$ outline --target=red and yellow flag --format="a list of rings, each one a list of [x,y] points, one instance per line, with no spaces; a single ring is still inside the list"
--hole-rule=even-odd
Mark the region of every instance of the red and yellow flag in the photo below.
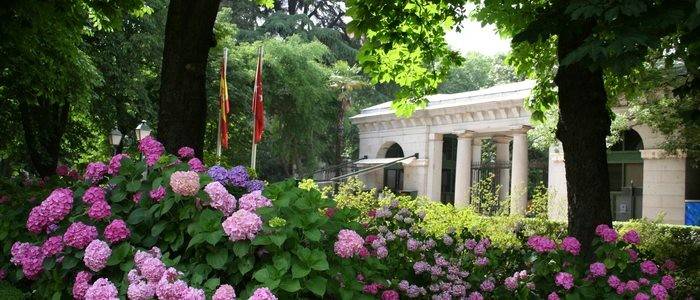
[[[230,108],[229,103],[229,98],[227,84],[226,75],[227,60],[225,56],[222,61],[220,72],[220,93],[219,97],[220,101],[220,119],[219,136],[222,148],[228,149],[228,129],[227,116],[229,112]]]
[[[263,95],[262,70],[263,58],[262,47],[259,51],[254,85],[253,89],[252,110],[254,118],[253,123],[254,130],[253,135],[253,143],[256,144],[261,141],[265,126],[264,114]]]

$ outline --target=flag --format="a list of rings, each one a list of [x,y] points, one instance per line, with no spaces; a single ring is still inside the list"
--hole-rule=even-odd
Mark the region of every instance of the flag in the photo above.
[[[260,142],[265,126],[264,114],[263,97],[262,69],[262,61],[263,53],[261,47],[259,53],[254,84],[252,104],[253,118],[253,126],[254,130],[253,135],[253,143],[256,144]]]
[[[226,76],[227,60],[225,56],[222,60],[220,71],[220,93],[219,97],[220,101],[219,139],[223,148],[228,149],[228,129],[227,116],[230,110],[229,103],[229,99]]]

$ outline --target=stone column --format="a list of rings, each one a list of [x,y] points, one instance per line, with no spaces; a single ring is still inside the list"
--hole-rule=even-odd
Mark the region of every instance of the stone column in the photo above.
[[[523,127],[523,128],[513,132],[513,157],[512,164],[511,197],[511,215],[524,215],[527,207],[527,195],[528,173],[528,150],[527,131],[530,127]]]
[[[481,163],[482,145],[482,140],[479,138],[474,138],[472,142],[472,163],[475,164],[479,164]]]
[[[512,137],[506,136],[495,136],[492,138],[496,146],[496,165],[499,166],[506,164],[510,162],[510,158],[509,143]],[[500,187],[499,199],[505,199],[508,197],[510,188],[510,169],[501,169],[499,172],[499,180],[497,183]]]
[[[429,134],[428,149],[428,172],[426,193],[428,197],[434,201],[440,201],[441,191],[442,160],[443,140],[443,134]]]
[[[455,181],[455,190],[454,207],[465,207],[469,202],[469,188],[471,181],[472,147],[473,132],[467,130],[466,132],[458,133],[457,142],[456,168]]]

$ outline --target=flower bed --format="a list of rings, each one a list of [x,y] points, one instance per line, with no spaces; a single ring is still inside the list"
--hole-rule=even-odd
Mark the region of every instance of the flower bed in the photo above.
[[[456,218],[441,206],[386,200],[374,200],[376,209],[336,207],[336,202],[305,182],[299,188],[294,180],[268,185],[250,176],[244,167],[225,168],[218,166],[207,168],[186,149],[179,151],[179,157],[167,155],[158,141],[146,138],[139,146],[143,159],[133,159],[127,155],[117,155],[107,163],[90,163],[79,180],[66,180],[64,186],[52,190],[43,200],[25,205],[12,201],[0,207],[19,211],[11,221],[2,220],[3,255],[0,259],[0,293],[11,292],[7,282],[25,294],[40,298],[111,299],[116,298],[141,299],[215,299],[338,298],[342,299],[457,298],[523,298],[591,297],[664,298],[676,291],[675,266],[670,262],[652,261],[640,245],[640,238],[630,231],[623,235],[610,228],[600,226],[598,246],[592,264],[583,259],[576,240],[561,233],[555,236],[529,235],[525,247],[504,247],[485,230],[450,228],[467,218],[476,217],[459,211]]]

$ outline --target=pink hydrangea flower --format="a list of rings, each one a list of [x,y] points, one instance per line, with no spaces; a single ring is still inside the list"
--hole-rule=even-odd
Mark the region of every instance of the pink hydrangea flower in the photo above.
[[[39,206],[35,207],[31,210],[27,220],[27,227],[30,232],[37,233],[44,231],[49,225],[55,224],[63,220],[71,211],[73,202],[73,191],[67,188],[60,188],[54,190]]]
[[[650,300],[650,296],[644,293],[640,292],[635,295],[634,300]]]
[[[130,300],[145,300],[152,299],[155,295],[155,284],[150,284],[144,281],[139,281],[137,282],[133,282],[129,284],[127,291],[127,295]]]
[[[393,290],[386,290],[382,293],[381,298],[381,300],[399,300],[400,298],[399,293]]]
[[[111,175],[115,175],[118,174],[121,167],[121,163],[122,159],[130,157],[126,154],[124,154],[120,153],[115,155],[111,158],[108,166],[107,173]]]
[[[126,224],[123,220],[119,219],[115,219],[109,224],[105,227],[104,234],[106,240],[110,243],[114,244],[122,241],[127,239],[130,235],[130,231]]]
[[[225,187],[221,183],[217,181],[213,181],[205,186],[204,190],[208,195],[211,200],[209,204],[214,208],[223,212],[227,216],[232,214],[235,210],[236,204],[236,200],[234,196],[229,193]]]
[[[85,299],[85,295],[88,289],[92,285],[88,282],[92,279],[92,274],[86,271],[80,271],[75,277],[74,284],[72,288],[72,292],[74,299],[80,300]]]
[[[91,205],[96,202],[101,201],[106,201],[106,192],[103,188],[96,186],[92,186],[87,189],[83,195],[82,199],[86,204]]]
[[[235,300],[236,296],[234,288],[230,285],[226,284],[219,286],[212,297],[212,300]]]
[[[675,271],[677,268],[676,264],[673,260],[669,259],[667,259],[663,262],[665,263],[661,266],[666,270],[671,271]]]
[[[100,181],[105,175],[107,173],[108,169],[108,168],[104,163],[100,162],[92,162],[87,165],[86,170],[83,177],[87,180],[92,182],[93,183]]]
[[[555,242],[548,238],[543,236],[531,236],[528,240],[528,246],[537,252],[540,253],[550,252],[556,249],[556,245]]]
[[[642,272],[642,273],[650,275],[656,275],[658,272],[658,268],[656,264],[651,261],[647,260],[645,260],[640,264],[640,268]]]
[[[556,292],[552,292],[547,296],[547,300],[559,300],[560,298]]]
[[[43,268],[43,262],[45,257],[40,247],[29,243],[15,242],[11,248],[11,257],[10,262],[17,266],[21,266],[24,276],[28,279],[32,280],[37,279]]]
[[[188,162],[191,172],[192,171],[200,173],[208,171],[207,170],[207,169],[204,165],[200,159],[196,158],[191,158]]]
[[[481,290],[485,292],[491,292],[495,288],[495,284],[493,280],[491,279],[486,279],[488,280],[484,280],[480,285]]]
[[[661,279],[661,283],[666,289],[670,290],[675,288],[675,281],[673,277],[669,275],[663,275]]]
[[[196,172],[190,171],[177,171],[172,174],[170,180],[170,185],[173,191],[178,194],[185,196],[192,196],[196,195],[200,188],[199,181],[199,176]]]
[[[634,262],[638,260],[638,254],[635,250],[631,249],[627,249],[626,252],[628,253],[631,262]]]
[[[149,192],[149,197],[153,200],[157,202],[160,202],[162,198],[164,198],[166,194],[166,191],[164,187],[162,186],[157,187],[159,188],[154,189]]]
[[[83,260],[86,266],[92,271],[97,272],[101,270],[105,267],[110,256],[112,252],[108,244],[101,240],[95,239],[86,247],[84,255]]]
[[[571,289],[573,287],[574,283],[574,278],[572,274],[565,272],[560,272],[555,275],[555,284],[562,287],[567,290]]]
[[[153,166],[158,161],[161,156],[165,151],[165,149],[162,144],[149,135],[140,141],[138,148],[140,152],[144,155],[146,162],[148,166]]]
[[[489,262],[489,259],[486,257],[481,256],[476,258],[474,264],[480,267],[486,266]]]
[[[248,239],[249,240],[253,240],[262,227],[262,221],[260,217],[254,213],[244,210],[238,210],[226,219],[222,224],[224,231],[231,241],[236,241]]]
[[[516,289],[518,284],[518,282],[517,278],[513,277],[507,277],[504,281],[504,286],[510,291],[512,291]]]
[[[49,238],[42,244],[41,249],[42,254],[46,257],[50,257],[55,255],[63,251],[64,246],[63,243],[63,237],[61,236],[54,236]]]
[[[96,227],[87,225],[79,221],[70,225],[64,234],[63,238],[65,245],[79,249],[84,249],[92,240],[96,239],[98,235]]]
[[[258,190],[244,195],[239,199],[239,208],[242,209],[254,212],[257,209],[263,207],[269,207],[273,205],[270,200],[262,195],[262,192]]]
[[[624,234],[623,237],[623,241],[624,241],[630,244],[638,244],[640,241],[640,237],[636,230],[630,230]]]
[[[139,204],[142,198],[142,192],[137,192],[132,195],[132,201],[137,204]]]
[[[634,280],[629,280],[625,285],[625,289],[631,292],[636,292],[639,290],[640,286],[639,282],[638,282]]]
[[[161,278],[166,270],[166,267],[160,259],[154,257],[150,257],[145,259],[141,264],[137,265],[141,274],[147,279],[149,283],[157,283]]]
[[[338,238],[334,245],[334,250],[337,255],[342,258],[349,258],[361,253],[360,252],[363,247],[364,241],[362,237],[353,230],[343,229],[338,234]]]
[[[617,233],[616,231],[605,224],[601,224],[596,227],[596,234],[602,238],[605,242],[610,243],[615,242],[617,238]]]
[[[255,290],[253,294],[249,299],[250,300],[277,300],[277,298],[268,288],[264,287],[263,288],[259,288]]]
[[[376,283],[370,283],[372,284],[367,284],[363,286],[363,293],[375,295],[379,292],[379,290],[383,288],[384,287],[380,284]]]
[[[89,287],[85,293],[85,300],[118,300],[118,293],[117,289],[114,284],[105,278],[99,278]]]
[[[479,292],[475,291],[471,293],[467,299],[470,300],[483,300],[484,298]]]
[[[178,156],[183,159],[190,158],[194,157],[195,153],[194,149],[190,147],[188,147],[184,146],[186,147],[181,147],[178,151]]]
[[[563,239],[561,246],[562,250],[566,251],[574,255],[578,255],[580,251],[580,246],[581,248],[580,242],[574,237],[572,237],[568,236]]]
[[[668,299],[668,292],[666,288],[663,285],[659,284],[654,284],[651,288],[651,293],[657,298],[655,299],[663,300]]]
[[[63,164],[61,164],[56,167],[56,174],[60,176],[66,176],[69,174],[70,170],[68,166]]]
[[[90,207],[87,212],[89,217],[93,220],[101,220],[107,218],[112,215],[111,214],[111,206],[106,202],[108,201],[95,201]]]
[[[600,262],[594,262],[596,263],[592,263],[589,267],[589,273],[594,277],[601,277],[606,275],[606,265]]]
[[[5,279],[7,274],[6,273],[5,269],[0,269],[0,281]]]
[[[607,282],[609,286],[615,289],[622,284],[622,282],[617,276],[613,275],[611,275],[610,277],[609,275]]]

